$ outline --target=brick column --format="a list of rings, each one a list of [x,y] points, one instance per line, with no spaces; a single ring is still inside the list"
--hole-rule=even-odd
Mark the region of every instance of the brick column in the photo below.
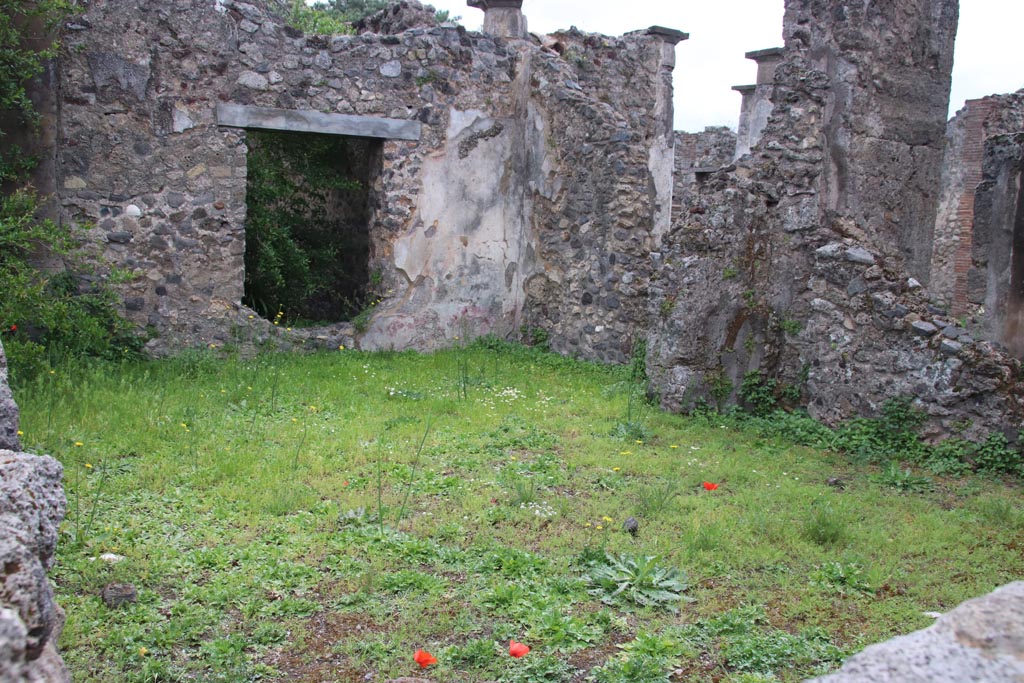
[[[964,189],[956,211],[956,224],[959,236],[957,248],[954,258],[954,288],[951,312],[955,315],[962,315],[968,312],[971,303],[968,298],[968,274],[972,267],[975,192],[982,179],[983,162],[985,151],[985,123],[992,110],[993,100],[985,98],[966,101],[967,117],[965,125],[965,138],[960,162],[964,171]]]

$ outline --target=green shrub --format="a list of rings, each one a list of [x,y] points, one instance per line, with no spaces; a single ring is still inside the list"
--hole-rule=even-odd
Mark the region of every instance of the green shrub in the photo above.
[[[1019,448],[1011,448],[1006,437],[1001,433],[996,432],[989,435],[987,439],[977,447],[973,457],[974,464],[979,471],[986,472],[1024,475],[1024,459]]]
[[[833,441],[833,448],[843,451],[857,459],[868,462],[876,462],[893,459],[919,460],[926,453],[926,445],[921,441],[918,433],[926,418],[925,414],[913,406],[913,399],[909,397],[897,397],[886,401],[882,406],[879,417],[873,418],[858,418],[843,424],[838,430]]]
[[[761,371],[752,371],[745,374],[738,392],[738,397],[742,405],[755,415],[762,416],[771,413],[778,404],[777,390],[779,385],[776,379],[766,377]]]
[[[68,227],[37,217],[38,199],[31,189],[20,189],[0,199],[0,303],[0,323],[12,371],[12,383],[26,380],[41,370],[47,362],[67,356],[95,356],[110,359],[117,359],[137,355],[143,341],[135,334],[133,326],[120,315],[118,297],[100,276],[76,253],[77,239]],[[34,266],[41,253],[63,262],[64,269],[46,273]]]

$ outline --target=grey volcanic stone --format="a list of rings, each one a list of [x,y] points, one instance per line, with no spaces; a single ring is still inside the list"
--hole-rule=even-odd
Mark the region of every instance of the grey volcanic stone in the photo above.
[[[16,518],[27,534],[23,541],[46,569],[51,566],[58,536],[58,527],[65,514],[66,503],[62,486],[63,469],[58,461],[48,456],[39,456],[0,450],[0,521]]]
[[[47,456],[36,456],[0,448],[0,590],[0,683],[70,683],[70,676],[54,646],[65,621],[63,612],[54,600],[53,592],[45,570],[52,565],[60,523],[64,515],[66,503],[61,484],[63,470],[59,462]],[[5,437],[1,445],[17,447],[17,408],[10,396],[3,350],[0,345],[0,436]]]
[[[20,441],[18,435],[19,416],[18,407],[14,402],[8,384],[8,374],[6,358],[2,344],[0,342],[0,449],[7,449],[20,450]]]
[[[944,615],[931,627],[869,647],[847,661],[837,673],[812,680],[818,683],[981,683],[1018,682],[1024,680],[1024,582],[1016,582],[1002,587],[986,596],[965,602],[952,611]]]
[[[914,321],[911,325],[912,330],[917,334],[923,336],[932,336],[938,331],[937,327],[931,323],[926,321]]]
[[[27,630],[25,642],[25,655],[27,660],[33,660],[39,657],[57,622],[57,613],[52,590],[41,563],[20,540],[17,528],[12,529],[9,518],[0,520],[0,565],[4,571],[0,588],[0,604],[14,610]]]

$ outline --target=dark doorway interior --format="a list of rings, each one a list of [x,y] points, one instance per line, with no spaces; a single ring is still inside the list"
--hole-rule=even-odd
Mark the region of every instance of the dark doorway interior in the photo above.
[[[248,130],[247,207],[244,303],[264,317],[289,324],[320,324],[351,320],[370,303],[371,289],[369,224],[371,216],[370,195],[373,179],[380,172],[382,140],[310,133]]]

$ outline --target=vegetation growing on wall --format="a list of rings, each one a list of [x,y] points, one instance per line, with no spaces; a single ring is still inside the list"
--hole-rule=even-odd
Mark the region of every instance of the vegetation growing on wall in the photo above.
[[[265,317],[273,320],[282,310],[286,321],[335,322],[355,318],[371,301],[371,277],[369,272],[368,185],[376,147],[371,140],[316,134],[251,131],[246,135],[249,146],[248,164],[245,297],[242,301]]]
[[[69,7],[61,0],[40,0],[36,2],[0,0],[0,106],[3,116],[0,128],[0,179],[5,189],[0,201],[0,330],[12,370],[12,381],[17,382],[41,369],[46,356],[91,355],[112,358],[136,353],[141,342],[131,334],[132,326],[119,315],[116,297],[103,278],[77,256],[78,241],[70,227],[39,217],[40,198],[29,184],[29,175],[36,162],[26,151],[9,139],[10,132],[36,129],[39,119],[28,93],[27,83],[44,70],[45,62],[56,54],[57,43],[46,37]],[[37,267],[43,260],[49,264],[46,270]]]
[[[353,34],[353,24],[370,15],[387,7],[389,0],[332,0],[316,2],[309,6],[304,0],[291,0],[288,12],[288,20],[291,25],[308,33],[326,35]],[[460,17],[453,17],[448,10],[436,11],[437,22],[458,21]]]
[[[0,0],[0,113],[3,117],[3,123],[0,127],[0,182],[7,183],[21,179],[33,167],[33,159],[22,149],[8,140],[8,132],[13,129],[35,128],[39,118],[26,90],[27,81],[43,72],[46,61],[55,55],[57,44],[46,39],[46,34],[68,8],[64,0]]]

